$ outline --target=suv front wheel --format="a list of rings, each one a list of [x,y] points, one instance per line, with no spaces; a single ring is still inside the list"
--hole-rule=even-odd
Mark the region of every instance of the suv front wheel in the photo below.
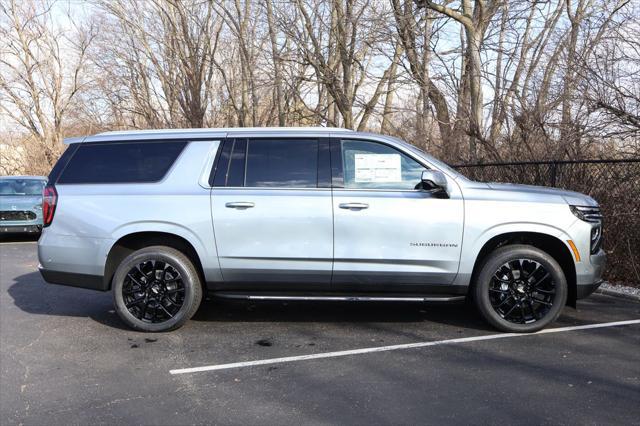
[[[526,245],[509,245],[493,251],[485,262],[476,280],[473,294],[476,305],[483,317],[492,325],[500,330],[508,332],[535,332],[545,327],[557,319],[566,303],[568,290],[566,278],[561,267],[555,259],[547,253],[535,247]]]
[[[116,270],[113,280],[113,297],[116,310],[121,319],[129,326],[139,331],[152,332],[168,331],[179,328],[194,315],[200,304],[202,297],[202,288],[198,272],[187,256],[175,249],[163,246],[151,246],[136,251],[125,258]]]

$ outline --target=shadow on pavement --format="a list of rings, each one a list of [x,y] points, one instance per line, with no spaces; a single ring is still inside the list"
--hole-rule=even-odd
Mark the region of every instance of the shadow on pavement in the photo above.
[[[28,313],[38,315],[47,315],[71,317],[87,317],[108,326],[121,329],[127,329],[117,316],[113,310],[111,294],[89,290],[48,284],[44,282],[38,271],[15,277],[13,284],[8,288],[8,292],[17,307]]]
[[[220,300],[205,300],[192,320],[197,321],[269,322],[367,323],[410,323],[433,322],[457,327],[481,330],[492,330],[482,320],[473,307],[463,303],[449,304],[429,304],[410,302],[288,302],[263,301],[259,302]]]
[[[454,304],[428,304],[404,302],[390,302],[386,303],[364,302],[255,302],[213,299],[204,301],[192,321],[205,322],[252,322],[297,323],[301,322],[334,323],[342,322],[363,323],[410,323],[433,322],[463,328],[482,330],[493,330],[482,321],[473,307],[462,303]],[[16,277],[8,292],[16,306],[30,314],[78,317],[87,317],[105,325],[121,329],[127,329],[114,312],[111,294],[84,289],[46,284],[37,271]]]

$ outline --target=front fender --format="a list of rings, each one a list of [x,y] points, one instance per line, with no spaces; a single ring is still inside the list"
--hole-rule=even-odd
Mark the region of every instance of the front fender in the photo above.
[[[462,248],[459,272],[456,278],[456,285],[469,285],[476,261],[482,249],[490,240],[501,235],[517,233],[533,233],[546,235],[560,240],[567,248],[571,253],[571,249],[567,241],[572,239],[566,232],[559,228],[548,224],[532,222],[520,222],[503,223],[481,230],[465,230],[465,234]]]

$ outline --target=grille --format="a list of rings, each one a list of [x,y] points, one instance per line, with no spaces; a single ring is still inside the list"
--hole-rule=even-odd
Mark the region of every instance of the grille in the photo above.
[[[19,221],[34,220],[36,217],[36,213],[29,211],[0,211],[0,221]]]

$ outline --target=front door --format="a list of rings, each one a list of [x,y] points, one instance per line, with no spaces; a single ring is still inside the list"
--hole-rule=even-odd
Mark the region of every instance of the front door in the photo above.
[[[211,199],[214,229],[221,270],[224,282],[217,288],[253,291],[315,291],[328,290],[330,285],[333,247],[333,224],[331,191],[329,183],[329,151],[320,149],[319,139],[284,139],[245,139],[227,140],[222,149],[215,173]]]
[[[332,162],[334,186],[333,204],[334,222],[334,266],[332,289],[339,291],[424,292],[445,292],[457,274],[462,241],[463,223],[463,201],[459,192],[453,191],[449,199],[420,189],[421,173],[427,168],[411,156],[389,145],[373,141],[344,139],[332,141]],[[456,183],[450,182],[452,189]]]

